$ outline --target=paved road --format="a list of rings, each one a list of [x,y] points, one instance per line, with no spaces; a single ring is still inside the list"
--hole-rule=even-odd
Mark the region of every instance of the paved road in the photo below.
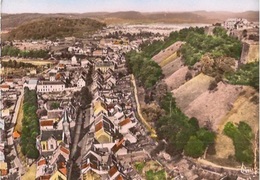
[[[7,139],[7,143],[9,146],[13,146],[14,147],[11,151],[9,155],[15,157],[14,162],[14,166],[19,169],[19,179],[23,173],[24,175],[25,170],[19,158],[18,157],[16,150],[14,146],[14,140],[12,134],[13,136],[14,127],[12,127],[12,128],[8,130],[8,135],[7,133],[8,138]],[[18,98],[15,108],[15,109],[12,119],[11,123],[13,124],[17,124],[16,123],[18,116],[20,106],[21,102],[24,92],[24,91],[22,88],[21,94]]]

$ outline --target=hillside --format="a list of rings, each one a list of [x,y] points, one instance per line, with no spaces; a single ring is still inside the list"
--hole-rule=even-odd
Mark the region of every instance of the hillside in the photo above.
[[[259,12],[253,11],[244,12],[240,13],[228,12],[209,12],[205,11],[185,12],[162,12],[146,13],[142,13],[134,11],[127,11],[125,12],[111,12],[113,13],[105,12],[86,13],[78,14],[75,13],[69,14],[60,13],[56,14],[42,14],[34,13],[12,14],[2,14],[2,30],[9,30],[21,25],[29,22],[33,20],[37,20],[49,17],[55,17],[74,18],[72,19],[81,18],[91,18],[103,22],[107,24],[130,23],[209,23],[222,22],[231,17],[236,17],[245,18],[251,21],[259,22]]]
[[[42,39],[46,38],[47,39],[62,38],[68,36],[82,37],[99,29],[105,26],[105,24],[103,23],[98,22],[98,21],[86,18],[82,19],[74,19],[62,18],[58,17],[54,18],[53,17],[51,18],[45,18],[41,20],[35,20],[28,23],[22,25],[15,29],[11,30],[8,34],[8,39],[20,39],[18,40],[25,39]]]

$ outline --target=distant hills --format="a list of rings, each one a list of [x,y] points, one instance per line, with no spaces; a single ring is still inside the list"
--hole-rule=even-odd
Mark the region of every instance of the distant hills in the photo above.
[[[66,37],[70,36],[81,37],[102,28],[102,27],[106,26],[105,24],[92,19],[87,18],[75,19],[70,19],[62,17],[50,17],[46,18],[33,20],[27,23],[25,23],[10,31],[7,35],[9,40],[14,39],[52,39]]]
[[[238,13],[230,12],[211,12],[205,11],[183,12],[163,12],[143,13],[135,11],[126,11],[124,12],[99,12],[76,14],[78,13],[71,13],[65,14],[67,13],[47,14],[30,13],[16,14],[2,14],[2,30],[9,30],[14,28],[25,23],[27,23],[33,20],[39,20],[44,18],[53,17],[61,17],[70,19],[89,18],[97,20],[107,24],[128,23],[211,23],[222,22],[228,18],[238,17],[239,18],[245,18],[250,21],[257,22],[259,21],[259,11],[250,11]]]

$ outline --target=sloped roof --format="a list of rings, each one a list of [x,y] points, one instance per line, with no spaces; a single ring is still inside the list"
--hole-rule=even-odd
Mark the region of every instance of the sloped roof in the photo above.
[[[47,140],[52,136],[57,140],[62,140],[62,136],[63,130],[48,130],[46,131],[42,131],[41,137],[41,141],[45,141]]]
[[[111,152],[112,151],[115,153],[121,148],[123,147],[123,144],[125,141],[123,138],[111,148]]]
[[[131,122],[131,119],[130,118],[126,118],[126,119],[118,123],[119,126],[123,126]]]
[[[109,176],[112,177],[118,170],[116,166],[113,166],[108,172]]]
[[[53,126],[53,120],[41,120],[40,122],[40,126]]]

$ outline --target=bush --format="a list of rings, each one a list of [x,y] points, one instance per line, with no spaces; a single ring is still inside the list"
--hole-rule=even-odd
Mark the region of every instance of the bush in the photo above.
[[[187,144],[184,149],[185,156],[186,155],[196,158],[197,158],[201,156],[203,154],[204,150],[203,146],[204,146],[203,142],[200,140],[195,136],[191,136]]]
[[[249,164],[252,164],[253,162],[253,155],[254,157],[251,140],[253,139],[253,135],[251,127],[247,124],[245,122],[241,121],[238,125],[237,128],[233,123],[229,122],[225,125],[224,132],[225,134],[233,140],[233,143],[235,147],[235,156],[237,161]]]
[[[213,90],[216,88],[217,88],[218,85],[216,81],[215,80],[213,81],[209,84],[208,90],[212,91]]]

